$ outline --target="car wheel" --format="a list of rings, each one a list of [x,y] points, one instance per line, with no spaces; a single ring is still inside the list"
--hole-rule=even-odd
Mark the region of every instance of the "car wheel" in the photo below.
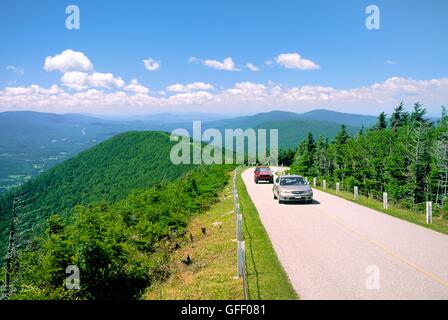
[[[270,178],[269,183],[273,184],[274,180],[272,178],[271,180]]]
[[[255,183],[258,184],[258,179],[255,179]]]
[[[277,200],[277,197],[274,192],[273,196],[274,200]]]
[[[278,197],[278,202],[279,204],[283,204],[283,201],[279,198]]]

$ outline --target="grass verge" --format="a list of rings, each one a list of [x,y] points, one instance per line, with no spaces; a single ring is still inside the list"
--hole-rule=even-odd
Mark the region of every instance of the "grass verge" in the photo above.
[[[243,235],[245,240],[246,252],[246,265],[249,299],[254,300],[292,300],[299,299],[279,261],[260,219],[257,211],[248,194],[245,186],[240,174],[238,174],[237,181],[237,187],[240,204],[241,212],[243,216]]]
[[[187,230],[191,233],[193,241],[187,236],[180,248],[171,253],[169,267],[170,276],[162,282],[155,283],[144,293],[144,298],[151,300],[165,300],[206,299],[217,300],[226,299],[230,300],[237,299],[243,299],[243,288],[241,279],[235,279],[237,268],[235,233],[235,216],[233,202],[231,179],[229,183],[220,195],[219,201],[207,211],[193,218]],[[181,261],[186,260],[189,255],[192,264],[188,265]],[[206,227],[206,235],[202,231],[202,227]]]
[[[426,216],[424,213],[420,213],[395,206],[389,202],[389,207],[386,211],[383,207],[383,202],[360,195],[358,200],[353,200],[353,194],[345,191],[341,191],[338,193],[333,189],[327,187],[325,191],[320,187],[312,187],[314,188],[331,194],[350,201],[370,208],[384,213],[409,222],[440,232],[444,234],[448,234],[448,220],[438,216],[433,216],[431,225],[426,223]]]

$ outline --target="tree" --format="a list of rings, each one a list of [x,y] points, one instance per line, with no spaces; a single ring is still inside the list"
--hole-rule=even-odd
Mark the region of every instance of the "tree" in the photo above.
[[[328,152],[328,139],[327,139],[322,136],[320,136],[317,141],[316,144],[315,161],[316,171],[317,169],[316,175],[320,175],[326,177],[328,177],[330,173],[330,160]]]
[[[404,110],[404,104],[402,101],[394,110],[394,111],[391,116],[390,123],[390,125],[393,131],[397,131],[398,128],[406,123],[408,117],[408,113]]]
[[[408,147],[407,154],[410,160],[408,168],[408,182],[410,186],[412,200],[414,205],[424,200],[429,200],[430,196],[429,182],[428,179],[430,171],[430,155],[432,138],[429,123],[424,117],[426,111],[418,102],[414,106],[414,111],[410,114],[409,124],[407,127],[407,145]]]
[[[381,112],[379,116],[376,124],[374,128],[377,130],[382,130],[387,128],[387,124],[386,115],[384,112]]]
[[[346,126],[342,125],[340,130],[336,136],[334,140],[330,146],[330,151],[333,161],[332,165],[334,172],[334,176],[335,180],[343,180],[345,175],[346,163],[344,160],[346,154],[345,147],[350,138],[346,130]]]
[[[291,149],[283,150],[283,149],[279,151],[278,162],[279,165],[290,166],[292,163],[295,155],[295,151]]]
[[[442,115],[437,128],[436,129],[435,140],[433,148],[434,165],[433,166],[433,175],[435,182],[435,200],[436,204],[439,204],[441,208],[445,208],[447,204],[448,182],[448,113],[446,107],[442,105]]]
[[[315,144],[314,139],[311,133],[309,133],[306,140],[301,143],[297,151],[294,164],[291,168],[291,171],[306,176],[312,176],[316,175],[315,162],[315,154],[316,148]]]

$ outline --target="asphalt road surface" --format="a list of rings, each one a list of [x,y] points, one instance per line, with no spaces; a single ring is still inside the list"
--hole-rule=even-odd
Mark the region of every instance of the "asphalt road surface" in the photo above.
[[[316,201],[312,204],[279,204],[272,196],[272,184],[255,184],[253,180],[253,167],[244,171],[242,176],[250,197],[255,205],[280,261],[289,277],[294,288],[302,299],[448,299],[448,236],[359,205],[326,193],[314,189],[314,197]]]

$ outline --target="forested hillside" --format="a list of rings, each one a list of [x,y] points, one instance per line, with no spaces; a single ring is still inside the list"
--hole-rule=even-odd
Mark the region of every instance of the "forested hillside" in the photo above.
[[[24,193],[28,206],[19,212],[18,217],[24,240],[42,229],[48,217],[54,213],[58,213],[65,217],[70,213],[76,205],[102,201],[115,202],[128,196],[130,190],[147,188],[157,185],[162,185],[179,177],[186,172],[194,168],[194,165],[173,165],[170,160],[170,151],[175,142],[170,142],[169,135],[161,132],[128,132],[114,137],[54,167],[15,190],[16,194]],[[4,259],[10,220],[13,192],[8,192],[0,200],[0,262]]]
[[[21,250],[15,260],[13,278],[14,291],[9,299],[137,299],[153,281],[163,281],[169,274],[168,264],[170,253],[178,247],[178,241],[186,236],[185,229],[191,216],[208,209],[210,205],[217,201],[218,192],[223,189],[229,179],[228,171],[233,167],[226,165],[212,165],[199,167],[171,182],[147,189],[133,191],[129,196],[113,204],[105,201],[82,206],[77,206],[71,219],[65,220],[59,215],[52,215],[48,221],[45,235],[31,244],[32,250]],[[79,290],[68,290],[65,284],[67,276],[65,271],[68,265],[75,265],[80,269],[81,278]]]
[[[417,103],[411,112],[407,112],[401,103],[388,118],[383,112],[379,116],[376,125],[368,130],[362,130],[353,136],[349,135],[344,125],[335,138],[331,142],[320,136],[316,141],[311,133],[300,145],[291,167],[291,171],[310,177],[324,178],[331,183],[338,181],[342,184],[343,188],[352,190],[353,186],[358,186],[361,193],[374,197],[381,198],[383,190],[389,193],[389,201],[400,204],[408,208],[421,209],[426,201],[432,200],[437,210],[447,217],[448,205],[447,201],[448,181],[448,111],[443,107],[441,119],[434,123],[427,120],[425,109]]]
[[[298,120],[277,121],[265,122],[255,127],[254,129],[278,129],[278,136],[279,138],[278,143],[280,149],[287,149],[297,146],[297,141],[300,141],[306,138],[308,133],[310,132],[315,135],[319,135],[329,139],[334,138],[339,131],[340,125],[336,123],[321,121],[296,119]],[[347,126],[346,129],[349,134],[353,134],[358,131],[360,127]],[[268,137],[266,138],[269,144],[269,133],[267,133]]]

